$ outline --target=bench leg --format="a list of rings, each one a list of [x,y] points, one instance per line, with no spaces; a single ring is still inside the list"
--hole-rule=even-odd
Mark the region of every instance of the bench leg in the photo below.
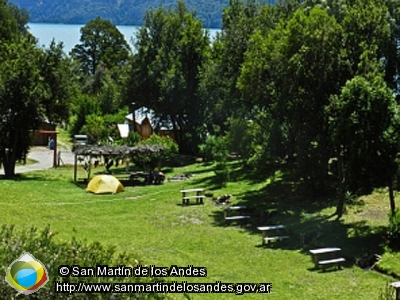
[[[314,259],[315,269],[319,269],[318,259],[318,255],[316,255],[318,254],[314,255]]]
[[[201,192],[197,192],[196,196],[197,194],[196,202],[202,204],[203,204],[203,198],[201,198]]]

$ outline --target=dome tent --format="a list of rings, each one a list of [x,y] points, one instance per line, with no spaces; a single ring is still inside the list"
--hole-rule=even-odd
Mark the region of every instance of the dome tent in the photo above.
[[[119,180],[113,176],[109,175],[98,175],[93,178],[89,183],[87,187],[87,191],[95,194],[116,193],[122,192],[124,191],[124,187],[123,186]]]

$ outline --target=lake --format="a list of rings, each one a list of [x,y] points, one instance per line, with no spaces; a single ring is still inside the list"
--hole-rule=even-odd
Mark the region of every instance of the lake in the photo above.
[[[80,29],[86,24],[60,24],[38,23],[28,23],[29,30],[38,40],[38,45],[40,46],[49,47],[53,37],[56,43],[63,42],[64,46],[64,52],[68,54],[75,45],[79,43],[80,37]],[[122,26],[118,25],[117,27],[119,31],[123,34],[126,40],[130,45],[133,49],[133,44],[132,42],[135,37],[137,32],[140,27],[136,26]],[[211,39],[215,38],[217,32],[221,30],[217,29],[209,29]]]

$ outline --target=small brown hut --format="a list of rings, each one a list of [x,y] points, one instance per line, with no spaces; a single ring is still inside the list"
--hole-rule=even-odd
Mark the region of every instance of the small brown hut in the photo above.
[[[135,131],[139,133],[143,140],[144,139],[148,139],[151,135],[153,132],[153,128],[151,123],[148,117],[146,116],[139,124],[137,119],[134,124],[135,128]]]
[[[50,132],[56,132],[56,125],[48,122],[43,121],[40,126],[39,129],[34,131],[33,134],[33,140],[32,145],[35,146],[48,146],[49,140],[52,136],[54,134]]]

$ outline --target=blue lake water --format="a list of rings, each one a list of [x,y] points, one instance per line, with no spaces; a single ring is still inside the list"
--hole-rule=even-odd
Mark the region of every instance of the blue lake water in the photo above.
[[[38,40],[38,45],[41,46],[48,47],[53,39],[57,42],[55,43],[63,42],[64,46],[64,52],[69,53],[73,47],[79,43],[80,37],[80,28],[85,24],[60,24],[38,23],[28,23],[29,30]],[[123,34],[126,40],[130,45],[133,49],[133,41],[139,28],[141,28],[137,26],[117,26],[118,30]],[[211,39],[215,38],[217,32],[221,30],[218,29],[209,29]]]
[[[69,53],[72,48],[79,43],[80,37],[80,30],[85,24],[55,24],[33,23],[28,23],[29,30],[38,40],[38,45],[48,47],[53,39],[57,42],[55,43],[63,42],[64,46],[64,52]],[[132,46],[131,40],[135,36],[137,31],[138,31],[139,27],[135,26],[116,26],[119,30],[124,36],[128,43]]]

